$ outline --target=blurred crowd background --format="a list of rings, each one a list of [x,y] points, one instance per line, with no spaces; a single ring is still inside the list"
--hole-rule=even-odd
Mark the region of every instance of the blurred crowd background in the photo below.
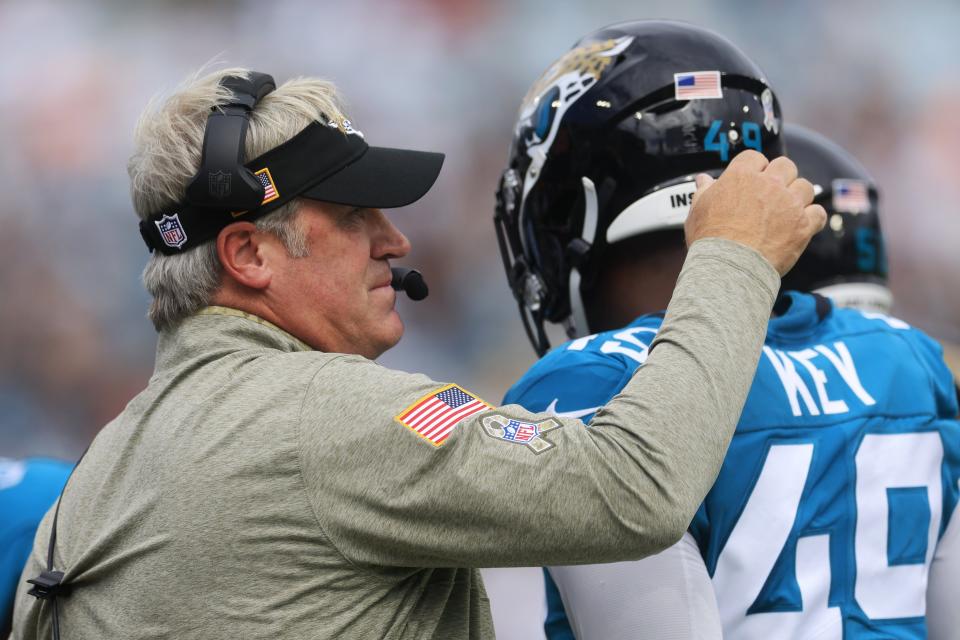
[[[7,185],[0,203],[0,456],[43,455],[75,458],[97,431],[148,381],[153,365],[155,334],[145,315],[148,299],[138,280],[147,256],[129,199],[125,167],[135,121],[152,96],[172,91],[184,78],[204,65],[240,65],[271,73],[279,82],[300,74],[334,79],[347,98],[349,116],[372,144],[444,151],[448,158],[436,188],[419,203],[391,215],[415,247],[405,262],[424,271],[432,295],[422,303],[399,302],[408,330],[402,343],[382,359],[386,365],[459,382],[494,403],[533,360],[504,278],[492,226],[494,188],[504,164],[519,101],[539,74],[585,33],[609,23],[637,18],[671,18],[693,22],[724,33],[764,68],[788,119],[826,133],[858,156],[879,181],[897,315],[943,340],[960,342],[960,37],[960,4],[955,0],[902,3],[871,0],[691,0],[583,0],[355,0],[333,3],[304,0],[229,1],[0,1],[0,169]]]

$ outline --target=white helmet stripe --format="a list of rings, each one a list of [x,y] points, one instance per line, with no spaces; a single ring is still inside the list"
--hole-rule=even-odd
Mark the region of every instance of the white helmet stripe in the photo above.
[[[659,189],[635,201],[619,213],[607,229],[606,236],[607,243],[613,243],[639,234],[658,230],[682,227],[688,215],[697,183],[690,181]]]

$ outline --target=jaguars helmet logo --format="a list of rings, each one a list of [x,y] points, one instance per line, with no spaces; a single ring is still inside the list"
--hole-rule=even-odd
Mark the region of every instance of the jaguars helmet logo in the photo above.
[[[535,183],[556,134],[565,112],[597,82],[614,61],[633,41],[632,35],[588,44],[572,49],[555,62],[533,85],[521,105],[516,134],[525,140],[527,154],[532,159],[524,180],[524,197]]]

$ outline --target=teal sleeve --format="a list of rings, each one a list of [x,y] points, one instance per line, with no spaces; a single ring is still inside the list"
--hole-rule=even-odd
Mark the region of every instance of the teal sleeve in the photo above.
[[[12,618],[14,599],[23,568],[29,555],[33,542],[34,528],[27,527],[12,538],[8,540],[9,546],[0,552],[0,566],[3,570],[0,576],[0,637],[5,637],[5,632],[9,631]]]
[[[605,359],[594,354],[581,354],[576,352],[548,358],[537,364],[531,372],[510,389],[504,398],[504,404],[517,404],[532,412],[543,412],[574,417],[588,423],[596,412],[621,391],[633,375],[634,369],[628,369],[612,359]]]

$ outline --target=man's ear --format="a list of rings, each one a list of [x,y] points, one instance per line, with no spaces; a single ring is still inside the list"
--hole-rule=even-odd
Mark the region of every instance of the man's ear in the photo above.
[[[271,245],[272,234],[261,232],[252,222],[238,222],[229,225],[220,231],[216,240],[217,253],[225,275],[243,286],[255,289],[264,289],[269,285],[273,275],[273,266],[270,259],[272,246]]]

